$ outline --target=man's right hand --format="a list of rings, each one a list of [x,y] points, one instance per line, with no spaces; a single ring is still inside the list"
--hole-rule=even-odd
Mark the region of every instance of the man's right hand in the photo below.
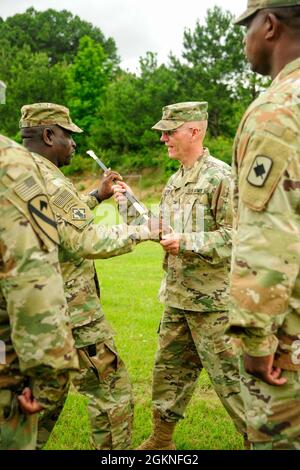
[[[105,174],[104,172],[104,177],[101,182],[98,189],[98,197],[100,201],[103,201],[109,199],[114,193],[113,187],[116,181],[121,182],[120,180],[122,180],[122,176],[118,173],[114,171],[108,170]]]
[[[257,377],[266,383],[277,386],[285,385],[288,379],[281,377],[282,370],[280,368],[273,366],[274,360],[274,355],[270,355],[262,357],[254,357],[244,353],[244,365],[246,372]]]
[[[43,410],[43,408],[40,404],[34,397],[30,388],[28,387],[27,387],[23,389],[22,394],[18,396],[18,399],[21,410],[26,414],[34,414],[39,412]]]

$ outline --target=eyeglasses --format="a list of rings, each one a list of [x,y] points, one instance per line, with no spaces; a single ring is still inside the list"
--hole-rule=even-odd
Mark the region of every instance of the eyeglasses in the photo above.
[[[170,130],[162,131],[162,135],[167,135],[168,137],[173,135],[177,132],[181,130],[193,130],[196,128],[188,128],[184,127],[180,127],[174,130]]]
[[[176,130],[170,130],[162,131],[162,135],[172,136],[173,134],[177,132],[178,129],[174,129]]]

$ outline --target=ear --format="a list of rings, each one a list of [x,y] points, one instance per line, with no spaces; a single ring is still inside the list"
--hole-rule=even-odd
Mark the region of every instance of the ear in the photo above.
[[[53,129],[49,128],[45,128],[43,131],[42,136],[44,143],[49,146],[53,146],[54,145],[53,136],[54,138],[54,133]]]
[[[193,128],[192,132],[192,136],[193,138],[197,138],[199,136],[200,132],[198,128]]]
[[[282,24],[278,18],[272,13],[268,13],[266,16],[266,33],[265,38],[268,40],[272,40],[278,37],[280,34],[282,30]]]

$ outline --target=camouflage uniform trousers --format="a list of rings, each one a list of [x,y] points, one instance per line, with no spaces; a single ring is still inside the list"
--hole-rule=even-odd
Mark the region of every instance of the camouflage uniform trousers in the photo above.
[[[0,450],[35,450],[36,446],[37,436],[38,414],[28,415],[21,412],[19,407],[17,395],[21,393],[21,389],[18,393],[8,389],[2,389],[0,392]]]
[[[79,354],[80,371],[73,377],[72,381],[79,393],[88,398],[88,413],[91,427],[93,446],[99,450],[126,450],[130,448],[131,442],[133,415],[133,396],[129,377],[124,363],[118,354],[113,338],[113,331],[109,324],[104,317],[90,324],[73,329],[75,345]],[[51,415],[44,413],[39,422],[38,447],[41,448],[46,442],[61,412],[67,397],[65,396],[56,409]],[[95,331],[99,341],[90,342],[95,339]]]
[[[241,397],[238,359],[232,345],[232,341],[224,332],[228,322],[228,316],[227,312],[202,313],[166,307],[159,330],[159,347],[156,357],[153,375],[152,395],[153,407],[158,410],[164,419],[169,422],[176,421],[184,417],[184,412],[191,398],[201,371],[205,367],[213,386],[219,398],[232,419],[238,431],[245,436],[246,430],[243,401]]]
[[[251,449],[256,450],[300,450],[300,371],[283,371],[282,376],[287,379],[287,383],[282,386],[272,386],[245,372],[243,362],[240,358],[241,391],[244,402],[245,412],[248,434],[248,438],[251,443]]]

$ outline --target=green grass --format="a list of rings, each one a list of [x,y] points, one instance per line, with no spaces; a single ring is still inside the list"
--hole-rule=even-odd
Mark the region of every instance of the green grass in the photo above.
[[[120,354],[126,363],[132,381],[136,402],[133,441],[133,448],[149,435],[151,427],[151,382],[152,370],[157,343],[157,330],[164,307],[157,301],[157,293],[162,275],[161,263],[162,259],[162,251],[159,245],[152,242],[140,244],[133,253],[107,260],[96,261],[96,265],[101,287],[102,304],[107,317],[116,331],[116,342]],[[175,432],[176,448],[189,450],[202,449],[243,449],[242,440],[235,430],[231,421],[212,390],[205,371],[200,378],[199,383],[186,414],[186,418],[179,423]],[[47,445],[46,449],[90,449],[89,440],[89,427],[84,398],[71,390],[64,410]]]

